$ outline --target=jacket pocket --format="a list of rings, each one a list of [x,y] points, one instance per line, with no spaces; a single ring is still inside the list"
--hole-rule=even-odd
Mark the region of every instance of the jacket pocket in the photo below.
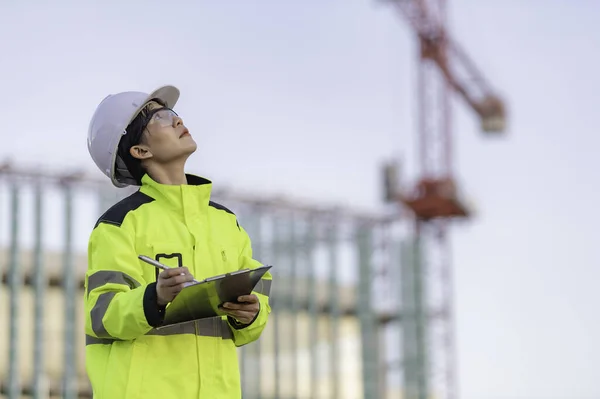
[[[183,267],[187,267],[192,274],[194,274],[194,252],[193,248],[188,248],[180,243],[160,243],[152,245],[152,258],[170,268]],[[161,270],[156,267],[154,271],[155,281],[161,271]]]

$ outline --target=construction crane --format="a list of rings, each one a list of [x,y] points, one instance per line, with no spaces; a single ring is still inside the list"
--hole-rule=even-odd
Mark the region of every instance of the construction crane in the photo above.
[[[410,292],[403,293],[403,369],[405,398],[410,399],[455,399],[459,397],[456,377],[457,363],[455,352],[453,314],[453,285],[450,248],[447,229],[450,221],[457,218],[468,219],[472,213],[459,192],[453,170],[450,94],[456,93],[479,118],[481,129],[486,135],[500,135],[506,130],[506,113],[504,101],[489,85],[470,59],[448,32],[446,18],[446,0],[384,0],[398,11],[410,25],[418,41],[418,151],[419,165],[417,182],[413,189],[404,193],[398,186],[396,162],[385,165],[386,200],[409,209],[414,223],[414,237],[409,248],[409,256],[404,258],[410,267],[403,267],[403,279],[408,279],[411,283],[401,285]]]

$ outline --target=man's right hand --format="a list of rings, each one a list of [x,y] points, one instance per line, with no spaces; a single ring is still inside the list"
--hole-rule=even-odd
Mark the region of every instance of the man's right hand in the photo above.
[[[185,283],[193,281],[193,277],[190,273],[187,267],[181,267],[179,268],[172,268],[168,270],[164,270],[159,274],[156,286],[157,300],[158,306],[164,306],[171,302],[180,291],[185,287]]]

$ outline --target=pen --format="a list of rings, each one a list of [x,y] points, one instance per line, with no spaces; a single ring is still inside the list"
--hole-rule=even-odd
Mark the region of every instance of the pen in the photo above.
[[[167,270],[171,269],[171,268],[151,258],[144,255],[138,255],[138,258],[143,261],[153,266],[162,270]],[[200,282],[195,279],[193,279],[191,283],[198,283]]]

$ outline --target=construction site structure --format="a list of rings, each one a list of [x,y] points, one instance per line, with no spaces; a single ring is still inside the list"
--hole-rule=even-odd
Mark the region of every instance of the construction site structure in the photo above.
[[[411,211],[407,215],[413,226],[413,239],[402,263],[403,277],[403,360],[402,365],[406,399],[458,399],[457,362],[455,351],[452,258],[448,229],[452,220],[469,218],[472,212],[461,193],[454,172],[451,94],[457,94],[479,119],[481,129],[486,135],[500,136],[506,130],[506,107],[504,101],[486,81],[473,62],[450,35],[447,24],[447,0],[383,0],[397,10],[411,28],[418,43],[417,65],[418,137],[418,176],[414,188],[404,191],[398,184],[398,167],[395,161],[384,165],[385,199]]]
[[[255,258],[274,265],[271,295],[272,317],[260,340],[239,349],[244,398],[256,399],[313,398],[402,398],[404,389],[399,369],[390,374],[388,364],[400,362],[401,297],[398,290],[401,238],[398,214],[367,214],[332,206],[301,204],[293,201],[244,195],[215,186],[211,199],[233,210],[252,239]],[[71,174],[51,172],[44,168],[28,169],[8,165],[0,166],[0,302],[0,321],[6,327],[0,337],[0,368],[0,398],[90,398],[91,392],[84,368],[84,348],[83,279],[86,268],[87,240],[97,218],[116,201],[131,193],[132,189],[116,189],[106,180]]]

